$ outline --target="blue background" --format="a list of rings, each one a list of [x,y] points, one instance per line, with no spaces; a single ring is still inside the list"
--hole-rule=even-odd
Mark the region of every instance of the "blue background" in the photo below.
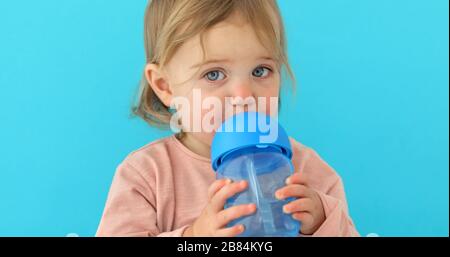
[[[449,236],[449,191],[448,10],[448,0],[379,0],[375,1],[347,0],[294,1],[280,0],[280,5],[287,29],[290,60],[298,80],[296,95],[286,89],[281,119],[290,135],[316,150],[344,179],[351,214],[361,234],[376,233],[382,236]],[[52,0],[34,1],[0,1],[0,236],[64,236],[72,232],[84,237],[94,235],[101,215],[115,168],[130,151],[169,133],[148,127],[142,120],[129,118],[129,108],[137,88],[144,62],[142,31],[145,1],[117,1],[95,0],[61,1]]]

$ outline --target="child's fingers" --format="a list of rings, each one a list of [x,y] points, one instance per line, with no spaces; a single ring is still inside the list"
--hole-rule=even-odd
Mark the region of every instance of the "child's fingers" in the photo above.
[[[245,227],[241,224],[239,224],[232,227],[220,229],[215,232],[214,236],[221,237],[233,237],[238,235],[245,231]]]
[[[227,184],[231,183],[231,180],[229,179],[221,179],[213,182],[208,189],[208,200],[211,200],[214,195],[215,194],[224,186]]]
[[[292,184],[299,184],[306,185],[306,177],[303,173],[299,172],[295,172],[295,173],[288,177],[285,182],[289,185]]]
[[[309,198],[301,198],[284,205],[283,208],[283,212],[287,213],[288,214],[296,212],[301,212],[310,211],[312,207],[312,200]]]
[[[241,217],[246,216],[253,214],[256,210],[256,205],[254,204],[242,204],[240,205],[236,205],[221,211],[217,214],[216,223],[217,221],[216,227],[220,228],[225,226],[230,222]]]
[[[314,219],[311,213],[307,212],[296,212],[292,214],[292,217],[297,220],[301,222],[303,227],[307,227],[313,224]]]
[[[303,185],[295,184],[291,184],[293,185],[288,185],[282,188],[277,190],[275,193],[275,197],[280,200],[291,197],[297,197],[295,198],[302,197],[309,197],[310,195],[310,189]]]
[[[227,199],[242,191],[246,189],[248,185],[247,181],[242,181],[238,182],[233,182],[224,186],[215,194],[214,195],[211,200],[211,206],[214,211],[218,212],[223,209],[224,206]]]

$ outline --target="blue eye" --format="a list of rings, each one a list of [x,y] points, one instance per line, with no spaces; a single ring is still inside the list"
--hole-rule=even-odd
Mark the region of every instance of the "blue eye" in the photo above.
[[[271,70],[269,68],[263,67],[257,67],[252,73],[253,76],[258,77],[267,77],[269,73]]]
[[[208,72],[205,76],[208,80],[213,81],[221,80],[224,79],[225,75],[224,76],[223,72],[216,70]]]

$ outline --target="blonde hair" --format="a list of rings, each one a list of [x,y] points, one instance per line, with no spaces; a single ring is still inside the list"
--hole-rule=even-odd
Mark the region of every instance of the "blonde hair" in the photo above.
[[[273,53],[281,71],[284,65],[294,85],[295,78],[288,62],[284,27],[276,0],[150,0],[146,9],[144,23],[144,32],[146,59],[146,63],[158,64],[161,68],[168,63],[176,51],[182,44],[196,35],[200,35],[202,48],[204,49],[203,36],[205,31],[216,24],[227,19],[233,12],[238,12],[254,29],[258,38],[265,47]],[[137,102],[132,109],[132,113],[144,119],[148,124],[160,127],[165,127],[170,123],[171,113],[169,107],[164,105],[152,89],[144,75],[141,81],[137,97]]]

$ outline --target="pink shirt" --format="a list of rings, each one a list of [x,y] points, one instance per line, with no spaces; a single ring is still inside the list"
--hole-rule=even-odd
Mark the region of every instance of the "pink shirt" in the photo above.
[[[181,236],[184,231],[199,215],[207,203],[207,190],[209,186],[215,179],[215,173],[212,169],[210,159],[199,155],[189,150],[173,135],[153,142],[129,154],[117,168],[110,190],[96,236]],[[326,218],[325,222],[312,236],[359,236],[349,215],[342,181],[338,174],[314,151],[291,138],[293,153],[292,161],[296,172],[302,172],[309,177],[310,184],[308,186],[318,191],[324,207]]]

